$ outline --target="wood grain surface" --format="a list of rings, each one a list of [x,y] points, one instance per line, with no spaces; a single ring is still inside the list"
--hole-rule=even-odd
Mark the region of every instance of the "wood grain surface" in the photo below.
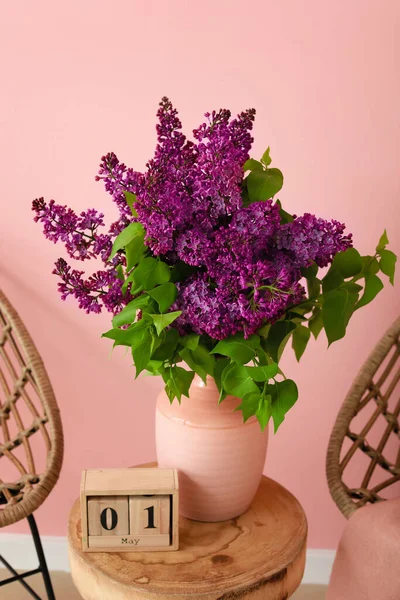
[[[249,510],[238,518],[218,523],[204,523],[190,520],[180,517],[180,550],[175,552],[87,553],[82,552],[79,500],[72,507],[69,524],[69,552],[72,575],[76,586],[84,600],[115,600],[138,599],[177,600],[181,598],[192,598],[198,600],[237,600],[241,598],[284,600],[290,597],[301,582],[305,563],[307,524],[303,510],[292,494],[271,479],[263,477],[257,494]]]

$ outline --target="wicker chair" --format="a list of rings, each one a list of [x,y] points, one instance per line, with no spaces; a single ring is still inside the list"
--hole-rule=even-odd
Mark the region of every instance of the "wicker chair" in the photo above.
[[[332,497],[343,514],[348,518],[359,508],[367,504],[383,500],[392,495],[400,496],[399,482],[400,478],[400,429],[399,425],[400,403],[399,383],[400,379],[400,316],[380,340],[359,372],[338,414],[329,442],[326,465],[328,483]],[[362,469],[362,476],[358,482],[355,481]],[[348,475],[351,481],[344,481]]]
[[[39,561],[39,568],[20,575],[0,554],[0,560],[13,576],[0,582],[0,586],[18,580],[34,598],[41,599],[25,580],[30,575],[42,573],[48,598],[54,600],[54,594],[33,512],[42,504],[56,483],[61,469],[63,457],[63,434],[59,412],[49,379],[39,354],[27,330],[11,304],[0,290],[0,471],[0,527],[7,526],[24,518],[28,519]]]

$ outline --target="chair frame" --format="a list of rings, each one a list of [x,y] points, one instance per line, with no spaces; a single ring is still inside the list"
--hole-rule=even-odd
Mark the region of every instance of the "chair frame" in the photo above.
[[[27,517],[39,563],[38,568],[32,570],[24,573],[19,574],[8,562],[1,554],[0,557],[0,561],[12,575],[11,577],[0,581],[0,587],[14,582],[19,581],[24,588],[29,592],[31,596],[37,600],[41,600],[41,598],[25,580],[26,578],[40,573],[42,575],[48,600],[55,600],[54,592],[44,553],[35,519],[34,518],[33,513]]]
[[[330,492],[339,509],[348,518],[359,508],[366,504],[384,500],[378,493],[400,480],[400,440],[396,463],[389,462],[382,454],[392,431],[400,437],[399,428],[400,398],[392,412],[388,411],[388,400],[400,378],[400,370],[398,361],[400,356],[400,316],[385,333],[373,350],[359,372],[348,393],[339,412],[330,437],[326,460],[326,472]],[[371,460],[367,471],[359,488],[350,489],[343,481],[343,472],[358,448],[362,450]],[[350,428],[352,419],[365,407],[368,402],[375,402],[376,407],[372,415],[359,434],[352,433]],[[387,422],[383,437],[376,448],[372,448],[366,440],[366,436],[380,415],[384,416]],[[370,480],[377,464],[388,471],[389,476],[387,480],[369,489]],[[383,362],[394,347],[393,355],[375,384],[373,379]],[[387,391],[382,394],[380,388],[395,368],[397,369]],[[346,437],[353,442],[351,447],[341,459],[341,451]]]
[[[5,505],[0,511],[0,528],[27,517],[39,562],[38,568],[20,575],[0,554],[0,560],[13,576],[0,582],[0,587],[18,580],[35,599],[41,599],[24,579],[38,573],[42,575],[48,599],[54,600],[55,598],[37,526],[33,513],[44,501],[57,482],[63,461],[63,434],[60,414],[50,381],[39,353],[21,318],[0,289],[0,356],[13,376],[13,388],[10,387],[0,369],[0,388],[5,396],[5,402],[0,401],[0,427],[4,435],[4,443],[0,442],[0,458],[6,456],[13,461],[21,473],[20,479],[13,483],[5,483],[0,478],[0,504]],[[37,474],[29,443],[29,437],[38,431],[42,433],[47,449],[46,469],[43,473]],[[31,426],[24,431],[16,404],[19,398],[23,398],[33,416]],[[29,465],[29,474],[11,451],[19,445],[24,445]],[[40,416],[28,393],[24,388],[28,381],[33,386],[43,409],[44,416]],[[7,426],[7,420],[10,414],[14,416],[19,428],[18,434],[11,440]],[[6,347],[7,342],[19,364],[20,374],[18,374],[9,357]]]

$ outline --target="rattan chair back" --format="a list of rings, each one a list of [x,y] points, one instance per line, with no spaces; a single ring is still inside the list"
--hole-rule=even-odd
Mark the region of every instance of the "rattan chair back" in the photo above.
[[[380,340],[360,370],[338,414],[329,442],[326,465],[328,483],[332,497],[344,515],[348,517],[358,508],[366,504],[386,499],[388,494],[400,495],[400,432],[399,425],[400,403],[400,316]],[[349,471],[351,482],[345,480]],[[361,474],[359,480],[355,486],[354,481]]]
[[[61,469],[63,457],[63,435],[59,411],[49,379],[40,356],[29,334],[17,313],[0,289],[0,527],[6,526],[32,514],[44,501],[56,483]]]

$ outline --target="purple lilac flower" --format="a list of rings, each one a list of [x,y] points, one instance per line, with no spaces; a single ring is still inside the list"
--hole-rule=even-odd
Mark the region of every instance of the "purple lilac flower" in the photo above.
[[[187,233],[196,225],[206,241],[222,217],[228,217],[241,207],[241,186],[243,178],[243,164],[247,158],[252,141],[249,131],[254,121],[254,111],[248,111],[240,114],[237,119],[230,121],[230,112],[225,110],[209,115],[209,121],[193,133],[199,144],[187,141],[181,130],[181,123],[168,98],[162,98],[158,114],[157,136],[158,140],[154,158],[147,163],[147,171],[143,174],[127,169],[112,153],[103,157],[97,179],[104,179],[106,190],[111,193],[117,204],[126,207],[123,190],[129,190],[136,194],[137,200],[135,206],[139,219],[144,225],[147,233],[146,242],[155,256],[178,251]]]
[[[276,236],[276,244],[278,249],[290,250],[293,262],[300,266],[307,266],[311,261],[315,261],[319,267],[325,267],[331,262],[335,254],[340,251],[343,251],[352,246],[352,234],[344,235],[345,225],[335,220],[327,221],[306,212],[303,216],[298,217],[291,223],[282,225]]]
[[[79,307],[85,310],[88,314],[92,312],[96,313],[100,313],[103,305],[111,312],[115,314],[121,310],[128,301],[121,291],[122,283],[117,277],[115,270],[111,269],[107,271],[98,271],[86,279],[83,278],[84,272],[76,270],[71,268],[64,259],[61,258],[56,261],[53,273],[59,276],[61,280],[58,284],[58,288],[61,295],[62,300],[66,300],[67,297],[71,295],[78,300]]]
[[[109,262],[109,258],[112,246],[112,235],[99,233],[98,228],[104,226],[104,215],[93,209],[89,209],[78,216],[69,208],[56,204],[52,199],[47,205],[42,197],[33,202],[32,207],[35,213],[34,221],[43,223],[43,230],[46,237],[55,243],[59,241],[63,242],[70,257],[81,261],[92,258],[100,258],[107,267],[105,271],[98,271],[87,279],[83,278],[84,272],[71,268],[64,259],[59,259],[56,263],[53,273],[58,275],[61,279],[58,285],[63,301],[71,294],[78,300],[79,306],[89,312],[100,313],[102,305],[115,314],[130,300],[123,297],[121,289],[122,284],[115,268],[119,264],[124,264],[125,259],[122,255],[118,255]]]
[[[219,218],[236,212],[242,206],[241,191],[241,185],[243,178],[243,164],[247,160],[250,147],[253,140],[249,133],[252,128],[255,112],[251,110],[241,114],[234,121],[229,122],[231,114],[229,110],[222,110],[217,113],[213,111],[212,115],[206,114],[209,122],[193,132],[195,137],[198,141],[198,155],[194,170],[193,197],[198,205],[198,217],[197,221],[213,227]]]
[[[252,269],[243,270],[239,276],[230,280],[231,285],[222,282],[218,285],[209,281],[206,273],[193,275],[189,280],[179,285],[179,292],[177,300],[172,308],[183,312],[174,324],[183,334],[192,331],[199,334],[206,334],[215,339],[223,339],[242,330],[246,338],[256,332],[265,322],[273,322],[283,315],[287,308],[304,300],[305,296],[305,290],[298,281],[292,281],[289,273],[283,271],[276,274],[274,264],[262,263],[256,263]]]
[[[182,314],[175,323],[181,333],[192,331],[201,334],[206,334],[215,339],[222,339],[236,332],[239,315],[239,307],[230,297],[229,291],[224,288],[215,288],[208,283],[206,274],[196,274],[184,283],[179,285],[179,293],[178,298],[172,308],[176,310],[182,310]]]
[[[212,233],[209,237],[199,226],[193,226],[195,227],[185,230],[176,237],[175,250],[179,259],[193,266],[204,266],[212,262],[215,256],[215,240],[212,239]]]
[[[213,253],[206,262],[209,271],[212,276],[217,278],[238,268],[242,269],[247,265],[251,265],[258,259],[267,258],[268,248],[273,242],[273,238],[279,227],[280,219],[278,205],[269,200],[265,202],[257,202],[246,208],[240,208],[233,216],[229,225],[218,229],[215,233],[213,247]]]
[[[92,208],[78,215],[68,207],[57,205],[52,199],[47,205],[42,198],[34,201],[35,220],[42,223],[45,236],[54,242],[63,241],[70,257],[81,260],[99,257],[105,267],[86,278],[83,271],[73,269],[63,258],[58,260],[54,271],[61,279],[59,287],[63,299],[70,295],[76,298],[80,307],[89,312],[100,312],[103,307],[115,314],[131,299],[129,292],[123,294],[117,268],[126,264],[124,254],[118,253],[111,261],[109,257],[114,238],[132,221],[140,220],[146,232],[145,240],[151,255],[157,255],[172,266],[179,260],[193,267],[194,271],[186,280],[178,283],[178,296],[172,310],[181,310],[182,314],[173,324],[181,333],[193,331],[219,340],[242,330],[246,337],[257,331],[265,322],[271,323],[280,318],[289,307],[305,300],[305,290],[301,283],[301,268],[315,262],[321,267],[329,265],[336,253],[350,247],[352,236],[344,233],[345,226],[337,221],[327,221],[307,213],[288,224],[280,224],[280,207],[272,199],[243,207],[242,192],[244,175],[243,164],[248,158],[253,139],[251,135],[255,114],[254,110],[243,111],[234,120],[227,109],[205,114],[206,121],[194,130],[194,142],[186,140],[178,114],[168,98],[163,98],[158,109],[157,142],[154,157],[147,162],[145,173],[137,172],[120,162],[114,152],[103,156],[96,179],[102,181],[119,209],[119,217],[104,234],[98,229],[105,225],[103,215]],[[125,198],[126,190],[136,195],[135,209],[138,217],[133,217]]]
[[[43,224],[43,231],[46,238],[54,242],[63,241],[70,257],[79,260],[84,260],[102,255],[103,260],[107,260],[111,250],[112,245],[110,236],[102,234],[97,234],[97,229],[104,224],[104,215],[93,209],[82,212],[79,216],[75,214],[73,210],[65,206],[58,205],[52,199],[47,205],[42,197],[33,202],[32,208],[36,213],[34,220]]]
[[[101,158],[101,162],[97,176],[95,177],[96,181],[104,181],[106,191],[111,194],[119,210],[121,216],[130,216],[130,209],[125,198],[124,191],[132,191],[132,183],[133,173],[132,169],[128,169],[124,164],[119,162],[117,156],[111,152]]]

